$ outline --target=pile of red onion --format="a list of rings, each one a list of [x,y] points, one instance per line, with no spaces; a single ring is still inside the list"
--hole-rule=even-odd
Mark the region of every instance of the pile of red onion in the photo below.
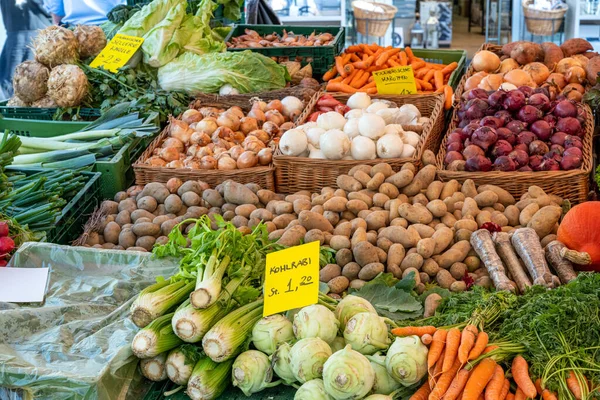
[[[570,170],[580,168],[582,161],[582,157],[585,117],[584,109],[573,102],[564,98],[551,101],[545,88],[520,87],[516,90],[487,92],[482,89],[474,89],[468,92],[467,99],[462,101],[458,111],[459,125],[448,135],[444,162],[448,170],[461,171],[543,171]]]

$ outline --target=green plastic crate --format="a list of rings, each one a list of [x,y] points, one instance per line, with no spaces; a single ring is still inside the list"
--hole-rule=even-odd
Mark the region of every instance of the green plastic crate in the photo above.
[[[23,136],[40,137],[47,138],[75,132],[86,127],[91,122],[58,121],[35,119],[31,119],[9,118],[0,116],[0,132],[8,130],[12,133]]]
[[[7,102],[0,102],[0,115],[6,118],[22,119],[35,120],[52,121],[55,114],[56,114],[57,108],[46,108],[22,107],[6,106]],[[101,113],[100,109],[84,108],[80,108],[76,114],[84,121],[91,121],[100,117]],[[70,121],[56,121],[59,122],[80,122],[78,121]]]
[[[225,40],[227,43],[232,38],[240,36],[244,34],[245,29],[250,29],[255,31],[261,35],[276,33],[283,34],[283,30],[297,34],[309,35],[313,32],[320,33],[330,33],[335,37],[332,45],[320,46],[271,47],[263,48],[228,48],[227,51],[242,51],[249,50],[260,53],[269,57],[288,57],[292,62],[298,57],[302,57],[302,66],[308,64],[307,59],[312,59],[311,63],[314,76],[320,76],[327,72],[335,62],[334,58],[340,54],[343,50],[345,45],[345,28],[337,26],[297,26],[275,25],[235,25],[230,33]]]
[[[455,91],[464,73],[466,66],[467,54],[465,50],[442,50],[420,49],[412,49],[413,53],[416,57],[422,58],[427,62],[438,64],[449,64],[453,62],[457,62],[458,66],[451,74],[448,83]]]

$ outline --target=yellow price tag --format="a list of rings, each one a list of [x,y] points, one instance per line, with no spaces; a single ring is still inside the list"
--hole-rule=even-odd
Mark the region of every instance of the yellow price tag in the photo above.
[[[416,94],[417,92],[415,80],[412,68],[411,66],[401,66],[373,72],[373,77],[377,88],[378,94]]]
[[[140,47],[145,39],[138,37],[120,34],[116,34],[113,38],[91,63],[90,66],[94,68],[102,67],[107,70],[115,73],[127,63]]]
[[[318,303],[319,281],[319,242],[316,241],[302,245],[267,254],[266,259],[266,273],[264,289],[264,309],[263,316],[268,316],[289,310]]]

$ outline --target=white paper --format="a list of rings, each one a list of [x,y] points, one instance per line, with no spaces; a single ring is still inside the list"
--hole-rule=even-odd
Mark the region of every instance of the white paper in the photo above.
[[[43,302],[46,290],[49,272],[49,268],[14,268],[4,267],[0,269],[0,302],[26,303],[27,302]]]

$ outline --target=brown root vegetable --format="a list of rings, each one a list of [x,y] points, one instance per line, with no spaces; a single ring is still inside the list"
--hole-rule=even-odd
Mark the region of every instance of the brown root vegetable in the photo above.
[[[527,227],[534,229],[538,235],[539,238],[542,239],[553,231],[554,227],[559,220],[562,214],[562,208],[557,206],[545,206],[538,210],[532,217],[527,224]]]
[[[524,43],[528,43],[524,41],[514,41],[516,42],[511,42],[506,44],[502,46],[502,55],[510,57],[511,55],[511,53],[514,48],[520,44]]]
[[[466,257],[468,253],[471,249],[471,244],[466,240],[464,241],[460,241],[456,243],[450,248],[443,253],[432,257],[438,264],[441,268],[446,269],[450,267],[453,263],[458,262],[462,262]]]
[[[593,51],[593,47],[587,40],[579,38],[573,38],[565,41],[560,47],[565,55],[563,56],[569,57],[576,54],[584,53],[591,50]]]
[[[508,272],[511,276],[513,281],[515,282],[520,293],[523,293],[526,289],[532,285],[530,280],[523,268],[511,244],[509,234],[504,232],[494,232],[493,237],[496,250],[507,268]]]
[[[554,43],[550,42],[545,42],[541,44],[541,46],[544,52],[544,63],[549,70],[553,71],[559,61],[565,57],[562,50],[559,46]]]
[[[566,247],[564,244],[556,240],[555,240],[546,245],[545,252],[546,259],[558,276],[563,284],[565,284],[575,279],[577,276],[572,263],[568,260],[562,257],[561,253]]]
[[[511,242],[515,250],[523,261],[532,279],[534,285],[541,285],[552,288],[552,277],[545,259],[544,252],[541,247],[540,240],[534,229],[530,228],[519,228],[514,231],[511,237]]]
[[[585,68],[588,83],[592,85],[596,83],[597,78],[600,73],[600,56],[597,56],[590,59]]]
[[[511,52],[510,57],[516,60],[519,64],[524,65],[543,59],[544,55],[542,48],[539,44],[530,42],[523,42],[518,44],[513,48]]]
[[[587,78],[586,73],[583,67],[577,66],[573,66],[567,70],[566,75],[565,73],[565,78],[567,82],[572,83],[583,84],[586,80]]]
[[[425,318],[430,317],[434,315],[437,308],[441,302],[442,301],[442,297],[438,294],[437,293],[433,293],[429,295],[425,298],[424,305],[424,316]]]
[[[496,251],[492,237],[489,231],[485,229],[480,229],[473,233],[471,236],[470,242],[477,254],[484,264],[497,290],[503,290],[514,291],[513,287],[510,283],[505,271],[502,261]]]
[[[336,277],[341,275],[341,268],[339,265],[335,264],[327,264],[326,266],[322,268],[319,272],[319,280],[322,282],[326,283],[335,278]]]

